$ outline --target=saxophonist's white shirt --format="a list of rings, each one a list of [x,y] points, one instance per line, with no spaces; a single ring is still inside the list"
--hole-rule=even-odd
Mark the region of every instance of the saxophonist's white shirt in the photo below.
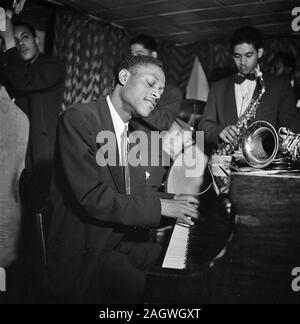
[[[239,84],[235,84],[235,94],[237,113],[238,117],[240,117],[246,109],[251,101],[251,100],[253,96],[256,85],[256,80],[250,80],[246,79],[243,83]]]

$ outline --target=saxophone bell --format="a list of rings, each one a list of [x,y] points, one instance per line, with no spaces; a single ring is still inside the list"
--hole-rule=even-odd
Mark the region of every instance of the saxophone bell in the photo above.
[[[243,137],[241,146],[244,157],[247,163],[251,166],[255,168],[263,168],[267,166],[273,162],[278,152],[279,148],[279,138],[275,129],[269,122],[263,121],[256,121],[249,126],[246,131]]]
[[[254,168],[263,168],[272,163],[274,164],[274,168],[281,168],[288,169],[300,159],[300,134],[294,133],[289,129],[282,126],[277,133],[274,127],[267,121],[256,121],[249,126],[242,139],[241,146],[244,157],[247,163]]]

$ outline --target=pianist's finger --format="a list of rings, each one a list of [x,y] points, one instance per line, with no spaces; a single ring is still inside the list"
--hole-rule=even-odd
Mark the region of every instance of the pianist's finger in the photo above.
[[[195,219],[198,219],[199,215],[198,209],[194,206],[186,202],[182,202],[181,207],[180,205],[180,210],[183,215],[191,217]]]
[[[183,224],[190,225],[188,226],[193,226],[195,223],[194,222],[190,217],[186,216],[187,217],[182,217],[178,219],[178,223]]]
[[[178,194],[174,196],[174,199],[177,200],[184,200],[192,204],[200,205],[199,204],[199,199],[194,196],[186,194]]]
[[[160,199],[161,203],[161,212],[163,216],[169,216],[167,217],[177,218],[177,219],[181,217],[189,216],[193,218],[198,218],[198,210],[197,205],[194,205],[188,202],[183,200],[165,199]]]

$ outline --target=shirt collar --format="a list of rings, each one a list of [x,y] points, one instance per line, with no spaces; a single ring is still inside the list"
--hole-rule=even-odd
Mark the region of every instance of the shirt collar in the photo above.
[[[118,139],[120,139],[122,134],[123,133],[125,128],[128,129],[128,122],[126,123],[123,121],[113,105],[111,101],[109,96],[106,96],[107,101],[112,119],[115,132]]]

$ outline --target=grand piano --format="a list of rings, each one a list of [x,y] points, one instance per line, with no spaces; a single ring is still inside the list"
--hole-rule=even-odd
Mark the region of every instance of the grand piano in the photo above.
[[[300,265],[300,173],[287,173],[270,174],[262,172],[252,173],[244,173],[236,172],[231,174],[229,196],[217,196],[211,191],[200,200],[202,221],[190,228],[182,228],[177,223],[165,245],[165,251],[159,264],[154,267],[149,271],[147,279],[146,302],[151,303],[191,303],[195,304],[222,303],[300,303],[300,292],[293,291],[292,286],[293,277],[292,270]],[[175,255],[178,250],[180,255]]]

